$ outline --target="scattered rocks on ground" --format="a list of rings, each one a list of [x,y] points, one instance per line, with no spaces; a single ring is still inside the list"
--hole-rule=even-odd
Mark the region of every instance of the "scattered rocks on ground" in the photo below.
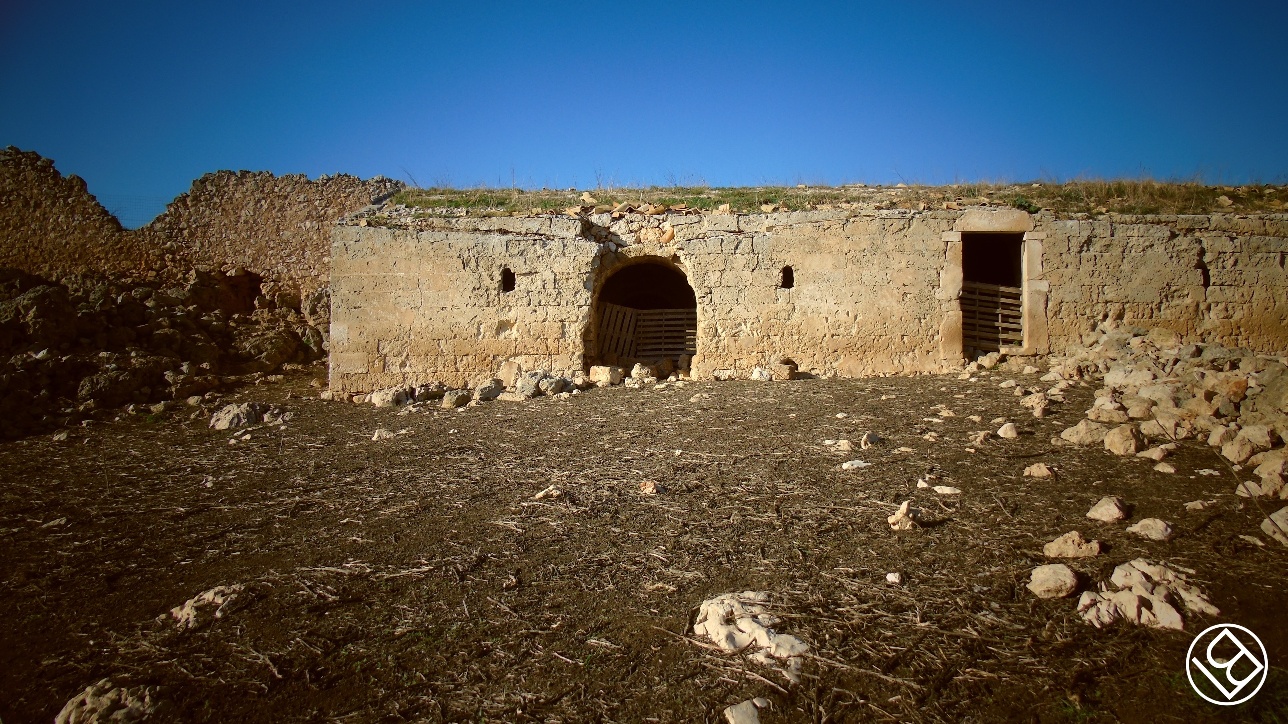
[[[769,700],[758,697],[724,708],[723,713],[728,724],[759,724],[758,710],[769,707]]]
[[[243,586],[238,584],[227,586],[219,586],[200,593],[179,606],[172,609],[169,614],[177,623],[179,630],[190,630],[200,627],[212,619],[222,618],[227,610],[231,612],[231,604],[243,594]]]
[[[110,679],[105,678],[90,686],[67,702],[56,716],[54,724],[127,724],[144,721],[150,717],[163,714],[170,708],[168,702],[158,699],[158,690],[154,687],[137,687],[129,688],[116,686]]]
[[[1074,426],[1064,430],[1060,435],[1063,440],[1076,445],[1091,445],[1103,443],[1109,429],[1105,425],[1090,420],[1084,419]]]
[[[886,519],[891,528],[896,531],[906,530],[910,530],[918,526],[922,515],[919,509],[911,507],[911,501],[904,501],[895,513]]]
[[[1107,496],[1098,501],[1085,516],[1091,519],[1110,523],[1124,520],[1127,516],[1126,506],[1119,496]]]
[[[1124,456],[1134,455],[1142,449],[1147,442],[1134,424],[1123,424],[1107,432],[1103,440],[1104,448],[1115,455]]]
[[[1156,518],[1145,518],[1133,525],[1128,527],[1126,531],[1140,536],[1150,540],[1164,542],[1170,539],[1173,533],[1171,526],[1163,520]]]
[[[795,636],[778,633],[770,627],[778,624],[781,620],[767,612],[766,605],[770,596],[765,592],[745,591],[741,593],[723,594],[704,601],[700,606],[694,625],[694,634],[707,638],[723,651],[733,653],[749,652],[752,661],[777,668],[791,683],[799,683],[804,654],[808,651],[809,646]]]
[[[1113,587],[1102,585],[1099,591],[1084,591],[1078,602],[1077,611],[1085,621],[1100,629],[1118,620],[1124,620],[1134,624],[1173,630],[1184,630],[1184,620],[1173,604],[1179,599],[1188,612],[1214,616],[1221,612],[1210,603],[1198,588],[1189,583],[1185,575],[1163,564],[1157,564],[1138,558],[1115,568],[1110,581]]]
[[[1046,544],[1043,549],[1044,555],[1050,558],[1072,558],[1093,557],[1101,554],[1101,545],[1098,540],[1086,541],[1079,531],[1071,531]]]
[[[446,390],[442,398],[441,407],[445,409],[461,408],[468,404],[473,397],[473,392],[466,390]]]
[[[1074,572],[1067,566],[1063,564],[1049,564],[1036,567],[1032,572],[1030,580],[1026,587],[1038,598],[1058,598],[1070,595],[1077,587],[1077,578]]]
[[[1288,546],[1288,506],[1285,506],[1262,521],[1261,530],[1268,536],[1286,546]]]
[[[1036,463],[1025,468],[1023,472],[1023,476],[1038,478],[1049,478],[1054,476],[1054,470],[1044,463]]]
[[[247,402],[226,405],[213,415],[209,424],[210,428],[216,430],[225,430],[258,424],[263,420],[264,406],[260,404]]]

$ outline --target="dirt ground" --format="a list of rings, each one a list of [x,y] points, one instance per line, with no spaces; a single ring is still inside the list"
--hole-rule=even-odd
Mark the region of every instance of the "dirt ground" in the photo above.
[[[1050,444],[1090,406],[1092,388],[1078,388],[1045,419],[1034,419],[1001,380],[1037,385],[1036,378],[994,371],[972,382],[949,376],[779,382],[712,382],[662,390],[599,389],[571,397],[410,412],[319,400],[306,375],[228,395],[226,401],[274,402],[295,415],[285,426],[257,426],[239,443],[188,409],[77,428],[62,442],[45,435],[0,444],[0,720],[50,722],[68,699],[105,676],[122,685],[156,686],[169,707],[162,719],[188,721],[722,721],[722,708],[758,695],[770,701],[760,721],[1288,721],[1288,570],[1284,548],[1246,543],[1268,511],[1232,494],[1237,478],[1202,441],[1185,440],[1172,458],[1177,474],[1155,473],[1152,462]],[[1074,529],[1108,544],[1107,554],[1069,562],[1089,589],[1136,556],[1185,567],[1222,613],[1217,619],[1187,615],[1184,634],[1122,625],[1098,631],[1077,617],[1074,598],[1038,600],[1024,586],[1045,542]],[[715,652],[691,634],[697,605],[714,595],[742,590],[769,591],[778,626],[811,646],[799,686],[742,656]],[[1241,623],[1262,637],[1273,668],[1260,694],[1234,711],[1204,703],[1189,688],[1182,662],[1193,635],[1216,621]],[[1168,543],[1150,542],[1084,515],[1104,495],[1120,495],[1135,507],[1131,519],[1163,517],[1178,531]],[[167,612],[205,590],[231,584],[245,587],[220,617],[181,631]],[[884,519],[909,498],[931,516],[921,529],[893,533]],[[996,429],[999,416],[1018,423],[1022,437],[971,445],[969,432]],[[962,494],[938,495],[915,484],[929,472]],[[1021,470],[1039,460],[1059,471],[1054,479],[1024,478]],[[838,456],[824,439],[853,439],[856,451]],[[871,450],[856,449],[866,430],[886,439]],[[862,470],[840,470],[852,458],[873,463]],[[1200,512],[1183,508],[1192,500],[1217,501]],[[661,486],[656,496],[640,492],[644,480]],[[533,499],[552,484],[564,495]],[[378,427],[400,434],[373,442]]]

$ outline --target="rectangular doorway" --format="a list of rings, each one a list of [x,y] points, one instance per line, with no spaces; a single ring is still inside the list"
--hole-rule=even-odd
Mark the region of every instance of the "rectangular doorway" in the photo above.
[[[982,233],[962,232],[962,266],[963,280],[960,301],[962,316],[962,348],[969,353],[970,348],[983,352],[997,351],[1004,347],[1022,347],[1024,343],[1023,316],[1023,233]]]

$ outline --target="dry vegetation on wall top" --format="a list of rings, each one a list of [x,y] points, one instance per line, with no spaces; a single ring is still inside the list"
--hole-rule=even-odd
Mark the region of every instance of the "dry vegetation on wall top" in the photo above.
[[[434,188],[406,188],[395,196],[392,203],[423,209],[425,213],[448,215],[526,215],[565,211],[571,207],[590,205],[604,212],[622,204],[665,206],[670,208],[747,213],[839,208],[864,208],[926,210],[963,208],[969,206],[1009,206],[1033,213],[1046,210],[1059,214],[1155,214],[1268,213],[1283,212],[1288,201],[1288,187],[1268,185],[1210,186],[1193,183],[1169,183],[1146,180],[1120,180],[1055,183],[866,186],[861,184],[839,186],[691,187],[651,187],[601,188],[588,192],[573,190],[533,190],[479,187],[472,189]]]

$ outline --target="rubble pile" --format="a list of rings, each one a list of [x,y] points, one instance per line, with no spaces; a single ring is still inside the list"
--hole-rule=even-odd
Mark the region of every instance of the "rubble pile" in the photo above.
[[[1250,467],[1257,480],[1241,482],[1236,491],[1240,496],[1288,499],[1288,488],[1283,484],[1288,455],[1283,446],[1288,434],[1288,359],[1209,344],[1182,344],[1176,333],[1160,328],[1149,330],[1102,324],[1089,345],[1072,348],[1064,356],[1050,358],[1050,372],[1041,379],[1052,383],[1101,382],[1093,404],[1083,420],[1060,435],[1063,444],[1102,445],[1115,455],[1140,457],[1157,461],[1156,470],[1171,473],[1175,468],[1163,461],[1176,446],[1174,442],[1191,438],[1204,439],[1237,471]]]
[[[1163,564],[1154,564],[1140,557],[1116,567],[1111,577],[1111,585],[1101,584],[1098,591],[1085,591],[1079,599],[1077,609],[1083,619],[1099,629],[1120,620],[1139,625],[1183,631],[1185,621],[1176,608],[1176,603],[1182,603],[1187,612],[1212,616],[1219,615],[1219,610],[1209,602],[1200,589],[1189,583],[1186,575]]]
[[[607,387],[621,384],[627,388],[665,390],[671,386],[682,387],[686,382],[684,373],[671,370],[665,378],[659,376],[667,373],[668,366],[637,364],[628,373],[624,368],[615,366],[592,366],[588,373],[553,374],[544,370],[523,370],[519,364],[512,361],[504,364],[496,376],[478,380],[469,388],[449,389],[440,382],[402,385],[378,390],[369,393],[347,394],[327,390],[320,393],[321,399],[370,403],[378,407],[403,407],[402,413],[439,407],[446,409],[460,408],[498,400],[514,402],[523,402],[539,398],[567,399],[592,387]]]
[[[229,384],[282,371],[287,365],[308,363],[323,358],[326,347],[325,299],[298,300],[248,272],[216,273],[191,271],[182,285],[162,286],[125,282],[54,282],[13,269],[0,272],[0,437],[13,437],[108,414],[108,410],[128,405],[154,404],[200,396]]]

